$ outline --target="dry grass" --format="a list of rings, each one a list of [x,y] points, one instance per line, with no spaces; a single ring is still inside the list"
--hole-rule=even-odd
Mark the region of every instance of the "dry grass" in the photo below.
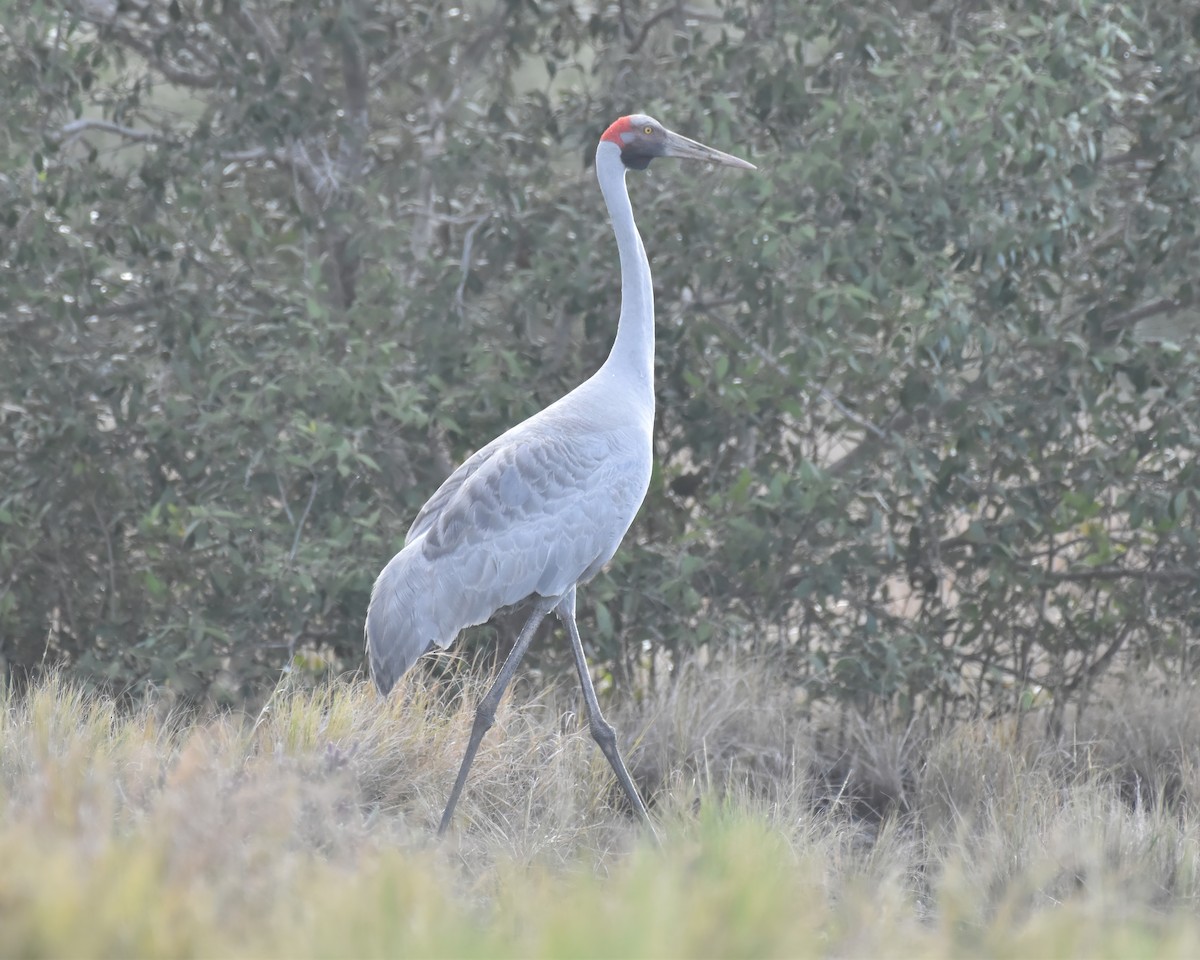
[[[439,844],[432,836],[469,727],[478,686],[457,698],[416,676],[385,704],[360,682],[336,681],[312,690],[281,689],[260,718],[223,713],[184,719],[153,703],[129,712],[53,678],[0,707],[0,956],[489,956],[1192,956],[1200,954],[1200,828],[1197,815],[1200,697],[1185,688],[1154,696],[1132,691],[1067,741],[1017,735],[1011,721],[975,724],[932,739],[860,720],[842,721],[839,753],[830,756],[827,733],[759,663],[689,671],[671,691],[613,713],[636,775],[649,789],[666,843],[656,851],[626,812],[568,688],[507,699],[477,761],[450,839]]]

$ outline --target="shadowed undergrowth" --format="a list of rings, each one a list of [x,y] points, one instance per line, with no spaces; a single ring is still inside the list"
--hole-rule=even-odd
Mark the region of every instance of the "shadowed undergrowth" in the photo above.
[[[1196,824],[1198,697],[1187,689],[1159,695],[1126,691],[1069,740],[1017,734],[1010,719],[923,737],[857,719],[832,754],[828,730],[753,663],[686,673],[672,690],[613,713],[636,776],[648,791],[665,843],[656,851],[631,819],[567,688],[506,700],[477,760],[450,839],[438,843],[432,835],[465,742],[479,685],[456,697],[416,675],[387,703],[361,682],[336,681],[312,690],[279,690],[260,718],[221,713],[185,718],[152,701],[130,712],[54,677],[1,705],[0,734],[0,954],[28,956],[194,955],[663,956],[931,955],[1190,956],[1200,951],[1200,832]]]

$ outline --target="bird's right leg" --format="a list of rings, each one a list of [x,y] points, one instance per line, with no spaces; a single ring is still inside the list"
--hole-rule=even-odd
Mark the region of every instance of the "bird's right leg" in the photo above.
[[[497,707],[513,675],[530,644],[538,626],[549,612],[554,608],[555,600],[538,597],[533,610],[491,687],[478,704],[467,748],[454,786],[444,811],[438,831],[440,837],[447,830],[466,780],[468,772],[483,736],[493,725]]]
[[[632,807],[655,840],[659,839],[651,821],[646,807],[622,759],[617,745],[615,731],[601,713],[575,618],[576,591],[573,585],[558,604],[557,611],[560,618],[564,623],[571,639],[572,649],[589,717],[589,725],[592,736],[609,762]]]

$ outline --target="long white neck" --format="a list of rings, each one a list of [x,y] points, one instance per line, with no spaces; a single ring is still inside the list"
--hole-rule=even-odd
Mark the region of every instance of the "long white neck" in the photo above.
[[[624,381],[623,387],[633,392],[653,413],[654,311],[652,280],[647,256],[635,223],[625,181],[626,168],[620,157],[620,151],[616,144],[603,140],[598,147],[596,157],[597,176],[607,207],[618,246],[621,271],[621,306],[616,337],[612,350],[597,376],[611,382],[614,378]]]

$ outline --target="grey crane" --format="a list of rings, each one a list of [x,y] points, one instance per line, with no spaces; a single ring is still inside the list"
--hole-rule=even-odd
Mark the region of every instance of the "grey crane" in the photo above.
[[[621,308],[612,351],[597,372],[571,392],[478,450],[450,475],[419,512],[407,534],[404,547],[385,566],[374,584],[366,621],[366,648],[370,672],[380,692],[386,696],[416,659],[434,646],[447,647],[465,627],[485,622],[499,609],[532,598],[532,610],[496,679],[478,705],[465,754],[439,826],[439,835],[448,827],[482,737],[493,724],[496,709],[540,622],[553,610],[566,627],[588,712],[590,731],[614,771],[632,807],[649,828],[648,811],[618,751],[614,729],[601,714],[575,618],[577,586],[589,580],[612,558],[645,497],[652,471],[654,312],[651,272],[626,189],[626,170],[644,170],[656,157],[675,157],[755,170],[754,165],[671,132],[649,116],[632,114],[616,121],[604,132],[596,151],[596,173],[617,241],[621,273]]]

